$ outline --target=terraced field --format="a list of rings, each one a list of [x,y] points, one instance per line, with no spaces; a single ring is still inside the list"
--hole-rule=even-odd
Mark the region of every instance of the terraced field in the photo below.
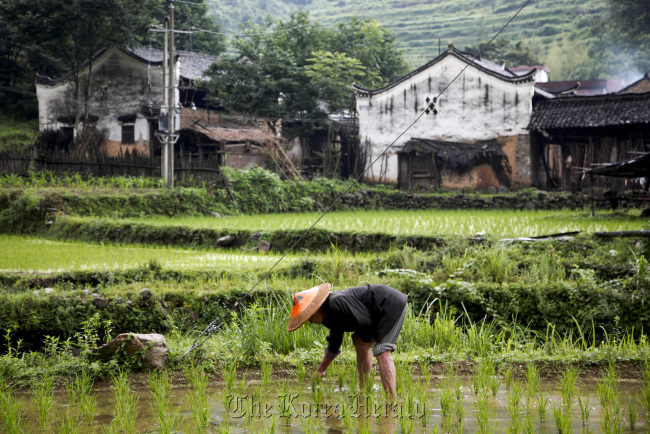
[[[287,17],[291,10],[302,8],[309,10],[314,19],[331,28],[338,22],[352,16],[375,19],[396,34],[398,48],[403,49],[411,66],[415,68],[437,56],[440,49],[445,50],[449,39],[460,49],[487,41],[508,21],[525,2],[509,0],[466,0],[462,1],[444,0],[407,1],[403,0],[332,0],[295,4],[285,1],[261,0],[246,0],[223,4],[210,3],[211,12],[217,22],[227,29],[236,31],[239,24],[248,20],[255,21],[270,13],[276,18]],[[587,44],[592,37],[589,33],[595,19],[604,14],[605,0],[532,0],[500,37],[518,41],[522,41],[536,51],[544,62],[551,47],[560,46],[567,48],[577,42]]]

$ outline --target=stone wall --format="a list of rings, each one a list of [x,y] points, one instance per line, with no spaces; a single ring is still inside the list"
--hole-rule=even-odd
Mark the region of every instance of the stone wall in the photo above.
[[[336,207],[338,209],[360,208],[369,209],[400,209],[405,210],[428,209],[514,209],[529,210],[580,209],[590,207],[591,203],[588,195],[551,193],[531,189],[516,193],[485,195],[461,194],[422,194],[398,191],[394,192],[380,192],[372,190],[363,190],[344,196]],[[598,202],[597,208],[602,209],[609,208],[609,203]]]

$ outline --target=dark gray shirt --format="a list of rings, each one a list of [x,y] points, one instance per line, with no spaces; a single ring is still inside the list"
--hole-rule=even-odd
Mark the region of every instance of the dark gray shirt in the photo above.
[[[407,303],[407,296],[392,287],[381,284],[376,284],[349,288],[344,290],[333,292],[329,295],[322,308],[324,314],[323,325],[330,329],[330,333],[327,338],[328,344],[328,349],[331,353],[339,354],[345,332],[356,332],[364,342],[379,342],[393,327],[400,318]]]

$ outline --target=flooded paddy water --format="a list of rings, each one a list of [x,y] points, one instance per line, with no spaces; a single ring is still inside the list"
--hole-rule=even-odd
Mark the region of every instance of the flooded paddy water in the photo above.
[[[477,376],[413,375],[410,383],[398,384],[399,396],[394,402],[386,401],[378,379],[360,393],[357,386],[330,375],[320,383],[305,377],[298,381],[299,372],[281,372],[277,379],[264,378],[257,372],[239,372],[236,380],[217,380],[202,373],[207,387],[202,392],[180,377],[168,382],[173,385],[162,409],[156,405],[156,396],[146,384],[146,377],[131,377],[130,389],[135,411],[125,410],[117,396],[115,380],[102,382],[93,388],[92,393],[98,399],[91,426],[82,418],[79,403],[73,405],[65,387],[58,387],[55,392],[46,430],[50,432],[283,432],[400,432],[404,433],[457,432],[631,432],[631,424],[640,432],[649,428],[643,394],[648,392],[647,385],[640,379],[616,379],[607,402],[604,377],[573,378],[573,386],[567,386],[565,373],[553,379],[540,379],[532,389],[526,378],[513,378],[511,374],[495,376],[477,387]],[[21,407],[22,428],[27,432],[40,431],[38,408],[30,391],[16,391],[12,394]],[[171,424],[161,430],[161,417],[167,417]],[[125,425],[119,425],[129,416],[133,420]]]

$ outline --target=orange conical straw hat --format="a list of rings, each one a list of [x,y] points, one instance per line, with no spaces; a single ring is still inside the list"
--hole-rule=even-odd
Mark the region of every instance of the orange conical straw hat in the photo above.
[[[331,286],[328,282],[309,289],[295,294],[294,295],[293,306],[290,315],[288,326],[288,331],[293,331],[297,329],[312,317],[323,304],[331,291]]]

